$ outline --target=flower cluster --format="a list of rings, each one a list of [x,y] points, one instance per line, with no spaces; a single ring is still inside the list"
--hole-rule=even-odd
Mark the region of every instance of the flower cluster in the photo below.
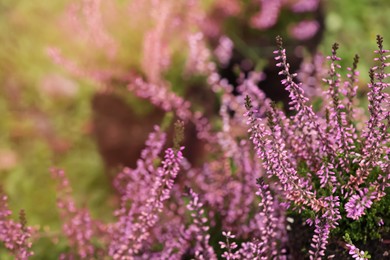
[[[354,259],[359,260],[367,260],[368,258],[364,256],[364,252],[359,250],[357,247],[352,244],[346,244],[346,246],[349,250],[349,253]]]
[[[64,254],[60,257],[71,258],[76,256],[80,258],[90,258],[102,254],[101,249],[95,247],[92,241],[93,237],[97,237],[104,241],[102,234],[105,232],[102,224],[97,221],[93,220],[88,209],[86,208],[78,208],[72,196],[72,190],[68,179],[62,169],[52,168],[51,171],[52,176],[57,182],[58,197],[57,200],[57,206],[60,211],[60,215],[63,223],[63,231],[68,240],[73,252],[66,254]]]
[[[234,239],[236,235],[232,235],[231,232],[224,232],[226,231],[222,232],[223,236],[226,238],[226,242],[221,242],[220,240],[219,244],[221,248],[222,249],[226,249],[226,250],[222,255],[222,257],[227,259],[228,260],[235,259],[239,259],[240,257],[238,253],[234,253],[231,251],[235,249],[239,246],[234,242],[231,242],[230,239]]]
[[[248,21],[249,26],[255,29],[263,31],[276,27],[281,20],[281,13],[286,10],[297,16],[305,17],[304,19],[296,23],[289,23],[288,34],[293,38],[301,41],[310,39],[319,32],[320,26],[319,22],[310,17],[310,13],[316,13],[320,8],[320,0],[250,0],[247,5],[249,8],[245,9],[245,6],[239,0],[215,0],[213,6],[213,10],[218,11],[218,17],[239,17]],[[212,17],[208,17],[207,23],[206,34],[209,36],[214,37],[221,33],[222,27],[219,23],[222,19],[216,19]]]
[[[203,203],[201,203],[199,199],[199,195],[195,193],[192,189],[189,189],[189,195],[191,199],[190,203],[187,205],[187,209],[191,211],[191,216],[193,219],[193,224],[188,228],[188,232],[194,234],[195,239],[196,243],[195,250],[195,255],[196,259],[217,259],[217,258],[213,249],[209,244],[210,235],[208,234],[209,228],[207,224],[207,218],[203,216],[205,212],[203,208]]]
[[[278,183],[281,187],[284,198],[291,202],[295,209],[313,212],[314,219],[308,222],[316,224],[310,252],[310,256],[313,260],[324,256],[331,231],[337,227],[342,218],[358,220],[377,202],[386,195],[386,188],[390,186],[388,179],[389,169],[388,144],[389,130],[389,112],[386,108],[389,103],[389,95],[384,91],[390,85],[385,81],[389,74],[384,71],[387,66],[388,51],[383,49],[383,38],[378,35],[377,40],[379,50],[375,52],[379,57],[374,59],[381,64],[370,69],[371,82],[368,86],[370,90],[368,94],[370,116],[365,127],[360,132],[352,118],[354,99],[356,95],[356,70],[358,58],[356,56],[352,69],[343,87],[341,84],[339,58],[337,54],[338,44],[332,46],[332,55],[327,58],[330,62],[330,69],[324,81],[329,88],[323,92],[323,108],[317,108],[318,112],[310,105],[301,83],[296,82],[296,74],[290,73],[281,38],[276,38],[279,48],[275,53],[283,77],[282,81],[290,95],[290,109],[295,112],[290,118],[286,117],[282,111],[277,111],[271,106],[265,119],[256,115],[256,109],[252,107],[249,96],[247,100],[247,119],[252,142],[265,167],[266,174],[271,178],[277,177]]]
[[[122,259],[126,256],[132,256],[139,253],[143,246],[143,242],[148,239],[150,233],[149,229],[153,227],[158,222],[159,214],[163,209],[163,202],[169,199],[173,184],[180,168],[179,164],[182,159],[182,148],[176,151],[170,148],[166,150],[164,160],[161,167],[158,168],[155,173],[152,186],[148,191],[148,196],[142,204],[135,204],[135,208],[132,204],[130,209],[127,209],[124,204],[117,214],[119,219],[118,222],[113,225],[110,232],[113,233],[113,238],[110,245],[109,254],[115,259]],[[146,192],[146,190],[142,190],[142,192]]]
[[[21,222],[16,222],[10,219],[11,212],[7,205],[8,197],[1,192],[0,193],[0,240],[4,245],[7,250],[16,258],[14,259],[23,260],[27,259],[34,254],[31,250],[32,243],[29,241],[32,235],[33,229],[27,225],[26,217],[24,210],[21,210],[19,216]]]
[[[302,76],[292,72],[282,40],[277,36],[277,49],[274,53],[282,83],[289,94],[289,111],[279,109],[257,86],[264,75],[260,72],[240,73],[236,88],[219,74],[203,32],[177,29],[192,24],[178,21],[191,20],[200,26],[203,16],[197,11],[195,0],[182,5],[194,11],[194,15],[182,16],[180,11],[174,9],[172,1],[134,1],[130,9],[141,11],[149,5],[155,8],[148,15],[152,25],[143,37],[143,55],[139,70],[132,75],[119,71],[99,71],[79,67],[65,60],[56,49],[48,50],[52,57],[77,76],[91,78],[104,85],[119,78],[131,93],[183,121],[177,124],[172,148],[162,127],[156,125],[150,134],[134,168],[125,167],[114,177],[113,184],[117,203],[112,222],[104,223],[92,215],[86,206],[80,207],[73,198],[71,186],[64,170],[54,168],[50,171],[57,182],[58,199],[57,204],[62,222],[63,236],[70,248],[61,258],[100,259],[107,257],[114,259],[240,259],[289,259],[290,247],[295,241],[289,240],[290,219],[299,217],[311,238],[309,248],[299,248],[305,258],[316,259],[330,257],[331,238],[336,239],[335,248],[341,244],[355,259],[367,259],[366,253],[356,247],[348,237],[346,244],[339,240],[360,222],[374,223],[378,234],[389,227],[390,221],[385,211],[377,210],[382,202],[387,199],[390,182],[390,114],[387,71],[389,51],[384,49],[382,37],[377,36],[376,66],[371,68],[368,98],[369,118],[358,112],[357,88],[358,76],[356,56],[345,80],[341,76],[340,59],[337,55],[339,44],[334,44],[329,57],[316,56],[311,67],[303,66]],[[219,120],[196,108],[195,104],[171,90],[171,83],[164,74],[172,63],[169,38],[177,33],[188,42],[188,56],[183,64],[185,76],[202,76],[203,84],[209,86],[213,94],[220,98]],[[30,239],[32,230],[27,224],[22,210],[20,224],[11,220],[6,196],[2,194],[0,208],[0,240],[17,259],[26,259],[32,255]],[[99,14],[101,0],[84,1],[81,6],[71,7],[83,10],[84,19],[75,21],[77,27],[81,22],[87,30],[96,30],[96,36],[89,31],[84,37],[98,45],[94,48],[106,49],[108,57],[115,56],[117,47],[108,35]],[[281,8],[287,7],[295,12],[310,12],[319,9],[319,0],[284,1],[280,0],[254,1],[262,7],[252,18],[252,25],[263,30],[276,24]],[[197,165],[193,165],[182,153],[192,147],[183,148],[184,125],[195,124],[197,138],[206,144],[204,150],[207,156]],[[221,37],[214,54],[223,67],[230,61],[234,48],[233,43],[228,37]],[[296,38],[303,40],[314,36],[319,26],[315,21],[303,21],[291,30]],[[216,0],[230,15],[239,12],[240,6],[236,0]],[[327,59],[330,69],[325,74],[322,65]],[[321,99],[320,105],[314,104],[316,99]]]

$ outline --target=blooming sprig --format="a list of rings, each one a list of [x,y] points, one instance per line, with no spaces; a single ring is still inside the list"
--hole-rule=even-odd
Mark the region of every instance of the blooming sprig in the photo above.
[[[315,260],[320,259],[325,256],[325,251],[330,233],[330,227],[326,220],[327,219],[324,219],[316,218],[314,223],[315,225],[314,236],[313,234],[312,243],[309,245],[313,248],[309,251],[311,260]]]
[[[57,182],[57,186],[58,194],[57,203],[63,223],[63,231],[68,239],[70,246],[74,249],[77,256],[81,258],[87,258],[94,257],[98,250],[97,250],[92,242],[92,238],[97,235],[100,229],[100,225],[97,221],[93,220],[88,209],[84,208],[82,209],[78,208],[72,196],[72,190],[68,179],[65,174],[64,170],[56,168],[52,168],[51,171],[52,176]],[[68,257],[73,257],[69,255]]]
[[[329,116],[329,123],[334,131],[333,135],[334,141],[336,148],[336,152],[343,155],[341,159],[341,167],[346,168],[345,166],[348,162],[350,155],[351,150],[354,148],[354,141],[351,132],[347,127],[348,121],[347,123],[346,113],[342,110],[344,110],[344,106],[340,100],[340,75],[338,71],[341,67],[337,62],[341,60],[337,55],[337,51],[339,46],[336,42],[332,47],[332,55],[326,58],[331,61],[328,79],[324,79],[329,86],[328,94],[329,94],[331,101],[331,105],[329,108],[330,115]]]
[[[347,247],[349,251],[348,252],[353,259],[360,260],[367,260],[369,259],[365,256],[365,252],[360,250],[355,245],[351,244],[346,244],[346,248]]]
[[[261,9],[258,14],[252,17],[251,22],[253,27],[257,28],[262,29],[270,28],[271,27],[276,23],[279,16],[279,12],[281,11],[282,1],[278,0],[272,1],[267,0],[258,1],[261,3]]]
[[[324,207],[322,211],[324,213],[321,215],[316,217],[314,221],[315,228],[313,237],[312,238],[311,248],[309,251],[310,255],[310,259],[314,260],[319,259],[325,256],[325,252],[328,242],[329,237],[332,230],[338,226],[338,222],[341,218],[339,209],[340,205],[339,198],[336,196],[330,196],[325,198],[324,199]],[[313,221],[309,219],[307,222],[311,225],[313,224]]]
[[[347,232],[344,236],[344,241],[345,239],[346,243],[345,245],[348,250],[349,255],[354,259],[359,260],[367,260],[372,257],[368,254],[368,253],[361,250],[354,245],[348,233]]]
[[[219,62],[222,66],[226,66],[230,60],[231,59],[234,45],[231,39],[226,36],[223,36],[219,39],[219,43],[217,47],[214,52]]]
[[[349,67],[346,69],[350,72],[347,75],[348,81],[347,79],[344,83],[344,88],[342,91],[345,96],[346,96],[345,103],[347,118],[349,123],[351,123],[352,117],[355,113],[356,112],[355,110],[354,103],[356,103],[355,96],[356,98],[357,90],[358,86],[356,85],[358,81],[359,71],[358,72],[357,67],[359,60],[359,56],[356,54],[354,58],[353,64],[351,68]]]
[[[24,210],[21,210],[19,216],[21,222],[15,222],[9,218],[12,213],[8,206],[8,198],[0,189],[0,242],[2,242],[7,250],[18,260],[26,260],[34,254],[31,250],[32,243],[29,241],[32,235],[33,229],[27,225],[26,217]]]
[[[272,111],[268,113],[268,123],[269,129],[266,128],[262,120],[255,117],[255,110],[253,110],[249,97],[247,97],[246,108],[247,106],[248,111],[245,115],[247,118],[249,127],[250,138],[255,146],[258,156],[262,159],[265,167],[266,173],[269,177],[276,176],[279,180],[287,199],[299,205],[309,205],[314,211],[318,211],[321,207],[321,203],[315,198],[315,195],[310,186],[308,181],[298,176],[297,171],[287,154],[288,152],[282,137],[281,128],[276,121]]]
[[[188,192],[191,199],[188,205],[187,204],[187,209],[191,211],[191,215],[193,223],[186,231],[190,233],[195,237],[196,242],[195,251],[195,258],[200,260],[201,259],[217,259],[216,255],[213,249],[209,244],[210,235],[208,233],[209,227],[207,224],[208,220],[204,215],[205,213],[203,208],[203,204],[204,203],[200,202],[199,195],[189,188]]]
[[[383,48],[383,38],[378,35],[377,38],[378,50],[374,52],[380,57],[375,58],[380,64],[370,69],[370,83],[368,86],[370,90],[368,94],[370,117],[364,130],[362,136],[364,141],[362,151],[364,158],[359,163],[359,167],[356,178],[351,178],[350,183],[354,185],[360,185],[368,176],[371,169],[379,164],[376,164],[381,160],[380,156],[383,151],[383,142],[388,135],[387,131],[389,128],[389,115],[390,111],[386,107],[389,103],[389,94],[383,91],[390,86],[390,83],[384,82],[388,76],[384,69],[390,65],[390,64],[386,62],[390,55],[386,54],[390,51]]]
[[[307,40],[313,37],[318,31],[320,27],[320,24],[315,20],[304,20],[294,25],[290,30],[290,35],[294,37],[295,39],[300,40]]]
[[[278,221],[274,207],[275,201],[270,191],[269,187],[262,178],[257,179],[258,191],[256,194],[260,197],[260,201],[259,206],[261,209],[259,216],[262,221],[262,225],[259,227],[261,236],[259,246],[260,249],[259,256],[262,259],[269,259],[274,257],[278,254],[277,245],[277,223]]]
[[[296,111],[296,113],[293,117],[292,120],[296,129],[300,134],[300,144],[311,155],[311,160],[307,161],[308,165],[313,167],[313,169],[317,168],[321,161],[321,157],[325,154],[334,154],[333,148],[328,141],[325,136],[324,130],[321,126],[321,121],[314,112],[312,107],[308,103],[309,99],[305,95],[301,83],[297,83],[293,80],[297,77],[297,73],[290,73],[290,66],[287,60],[286,51],[283,46],[283,39],[278,35],[276,39],[278,47],[278,50],[274,51],[275,59],[278,63],[275,65],[281,68],[280,74],[284,77],[281,81],[285,88],[289,92],[290,102],[289,101],[290,109]]]
[[[359,219],[361,216],[365,214],[366,209],[371,207],[373,203],[373,199],[377,198],[375,197],[376,193],[375,191],[365,188],[363,189],[358,191],[358,194],[355,194],[350,197],[349,201],[345,204],[345,208],[347,213],[347,217],[351,218],[355,220]]]
[[[168,148],[165,152],[164,159],[155,174],[157,175],[151,188],[148,192],[150,195],[144,203],[143,207],[135,212],[129,211],[123,208],[118,212],[119,218],[118,222],[114,226],[112,232],[116,233],[111,243],[109,251],[110,255],[115,259],[131,259],[141,251],[144,241],[148,239],[150,235],[150,228],[156,224],[159,218],[159,213],[162,213],[164,207],[163,202],[169,199],[171,191],[173,187],[174,181],[180,169],[180,163],[183,158],[182,151],[185,147],[180,147],[177,151],[172,148]]]
[[[297,111],[305,111],[305,113],[312,114],[309,107],[307,107],[307,103],[308,99],[304,94],[304,92],[300,84],[294,82],[294,78],[298,75],[295,73],[290,73],[290,66],[288,62],[287,63],[287,58],[286,51],[283,46],[283,39],[278,35],[276,39],[278,47],[278,50],[274,51],[275,56],[276,54],[275,60],[278,62],[276,66],[281,68],[279,74],[285,77],[281,82],[286,88],[289,93],[291,100],[289,104],[291,109]],[[310,116],[311,119],[311,114]]]
[[[194,73],[203,74],[207,74],[215,69],[215,65],[210,60],[211,54],[209,50],[206,46],[205,37],[202,32],[198,32],[188,36],[189,53],[189,57],[187,61],[187,70]],[[226,38],[222,48],[219,52],[225,52],[225,48],[231,48],[232,42],[227,38]],[[224,57],[221,59],[230,59],[230,57]],[[226,53],[223,53],[222,56],[226,55]]]
[[[222,234],[225,238],[226,240],[226,242],[219,241],[220,248],[225,250],[223,254],[222,253],[222,258],[224,258],[228,260],[239,259],[240,259],[240,256],[238,252],[233,252],[238,246],[235,242],[231,242],[230,238],[231,239],[234,239],[235,237],[230,231],[226,232],[227,231],[223,231]]]

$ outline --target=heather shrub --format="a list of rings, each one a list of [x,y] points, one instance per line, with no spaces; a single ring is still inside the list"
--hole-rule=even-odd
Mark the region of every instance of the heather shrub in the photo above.
[[[204,116],[192,112],[190,107],[184,109],[176,104],[178,98],[168,91],[161,92],[168,111],[173,110],[183,121],[175,124],[176,133],[173,148],[166,148],[166,133],[157,125],[149,137],[135,169],[125,168],[114,178],[114,186],[120,198],[114,221],[106,223],[92,217],[87,207],[79,207],[72,197],[71,185],[62,169],[52,169],[52,176],[58,183],[58,206],[63,224],[63,235],[58,235],[56,239],[65,239],[69,247],[60,254],[61,259],[81,258],[85,259],[109,257],[115,259],[215,259],[219,258],[234,259],[292,259],[298,252],[303,258],[344,257],[348,254],[354,258],[365,259],[371,256],[362,250],[367,241],[377,241],[380,249],[374,252],[376,257],[386,255],[381,239],[389,233],[388,207],[389,171],[389,119],[386,62],[388,51],[384,49],[382,37],[377,36],[376,66],[370,69],[368,116],[357,111],[356,86],[358,76],[357,55],[345,81],[341,80],[337,44],[333,45],[329,63],[328,75],[323,79],[325,88],[316,92],[310,99],[322,98],[321,104],[314,109],[304,91],[308,86],[296,80],[296,74],[291,74],[281,38],[277,38],[276,58],[283,84],[290,94],[292,115],[287,116],[256,87],[258,76],[255,72],[247,78],[243,78],[236,94],[230,86],[212,70],[208,72],[208,82],[221,98],[221,129],[212,129]],[[29,257],[31,229],[27,226],[23,212],[20,225],[8,220],[9,210],[2,204],[2,240],[8,249],[21,259]],[[200,167],[192,166],[182,154],[183,127],[191,119],[198,127],[198,138],[207,141],[208,158]],[[296,220],[312,236],[297,248],[295,244],[303,241],[293,240],[289,231]],[[144,95],[146,99],[155,97],[151,95]],[[249,141],[246,133],[249,128]],[[15,240],[7,239],[11,235]]]
[[[185,22],[170,32],[164,25],[175,23],[170,11],[184,20],[192,18],[180,8],[171,10],[174,1],[144,1],[130,10],[150,10],[149,5],[156,4],[164,10],[161,16],[149,12],[146,17],[157,19],[133,30],[144,32],[133,39],[136,46],[146,48],[130,61],[128,53],[116,53],[116,42],[106,32],[99,15],[99,1],[82,1],[83,5],[71,5],[69,12],[82,20],[73,20],[75,28],[80,27],[75,39],[84,41],[94,52],[83,53],[78,67],[54,48],[49,49],[50,56],[74,76],[92,81],[112,91],[113,86],[126,86],[119,93],[126,95],[132,94],[167,113],[162,123],[156,126],[149,135],[135,167],[125,167],[112,178],[113,196],[111,207],[115,209],[110,218],[92,212],[88,198],[80,198],[72,189],[84,176],[72,179],[61,169],[53,167],[50,172],[57,185],[56,190],[58,214],[61,224],[61,231],[28,227],[22,210],[19,223],[11,219],[6,196],[1,195],[0,214],[0,251],[7,250],[18,259],[26,259],[35,253],[38,258],[42,255],[31,244],[47,243],[43,250],[54,251],[55,257],[63,259],[291,259],[333,257],[339,259],[350,257],[365,259],[371,255],[373,259],[386,257],[386,240],[389,234],[389,107],[387,61],[388,51],[384,49],[381,36],[377,38],[376,64],[370,71],[367,114],[362,107],[361,100],[357,99],[358,71],[357,55],[344,80],[341,76],[340,59],[337,53],[338,45],[334,44],[326,66],[322,55],[314,56],[312,62],[303,63],[299,75],[292,73],[281,38],[277,38],[276,59],[281,81],[290,95],[290,107],[282,109],[282,104],[272,102],[257,86],[264,76],[260,71],[237,72],[237,85],[233,86],[219,74],[215,60],[222,64],[231,58],[233,42],[223,37],[214,53],[208,49],[207,38],[200,32],[191,33]],[[188,82],[205,86],[218,100],[218,115],[209,115],[200,103],[183,97],[177,89]],[[184,147],[185,135],[183,131],[191,124],[195,126],[197,139],[204,143],[204,155],[195,166],[184,153],[192,148],[190,144]],[[180,53],[175,41],[186,44],[187,56]],[[172,141],[167,129],[176,119],[174,137]],[[107,26],[118,24],[124,17],[114,17]],[[282,7],[281,3],[274,8],[274,23]],[[320,1],[291,1],[311,4],[315,9]],[[83,170],[70,167],[65,167],[69,174]],[[83,161],[87,159],[81,151],[74,156]],[[235,0],[225,1],[215,2],[237,4]],[[294,5],[281,1],[286,9]],[[171,71],[178,63],[180,68],[175,71]],[[179,61],[175,60],[174,53],[180,56]],[[145,19],[140,15],[131,19]],[[180,36],[171,41],[176,33]],[[103,183],[109,188],[112,183]],[[55,77],[54,82],[62,81]]]
[[[332,46],[332,55],[326,58],[331,62],[328,77],[323,79],[328,87],[323,93],[322,108],[316,113],[308,102],[308,98],[304,95],[303,84],[294,82],[296,75],[290,73],[281,39],[277,39],[279,48],[276,52],[277,66],[281,67],[282,81],[291,96],[290,108],[295,112],[289,119],[272,104],[265,115],[266,120],[259,120],[259,113],[253,109],[249,96],[247,99],[248,121],[251,126],[251,138],[270,178],[277,177],[281,189],[285,197],[290,203],[288,212],[300,213],[307,218],[306,222],[315,227],[312,242],[309,251],[310,257],[314,259],[325,255],[329,237],[335,244],[340,243],[343,236],[351,255],[365,258],[369,255],[355,248],[352,241],[366,243],[368,238],[372,240],[380,238],[390,230],[384,223],[388,217],[388,209],[386,205],[388,200],[389,157],[388,130],[389,123],[388,94],[384,92],[388,85],[386,81],[388,75],[385,69],[387,65],[388,51],[383,48],[383,39],[378,35],[377,40],[378,48],[375,59],[379,64],[371,68],[368,98],[369,118],[361,130],[354,119],[356,115],[353,98],[356,94],[356,83],[358,74],[356,70],[358,59],[357,55],[346,81],[341,82],[337,55],[338,43]]]

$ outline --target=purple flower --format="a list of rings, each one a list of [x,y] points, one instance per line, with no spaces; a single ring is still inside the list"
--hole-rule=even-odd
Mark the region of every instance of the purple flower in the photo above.
[[[98,222],[92,219],[87,208],[79,209],[72,197],[72,190],[64,171],[60,169],[52,168],[51,171],[53,177],[57,182],[57,186],[58,194],[57,203],[63,223],[63,231],[68,239],[70,245],[77,253],[78,257],[83,258],[94,257],[98,250],[97,250],[92,242],[93,237],[103,238],[98,235],[101,230],[105,230],[105,227]]]
[[[320,27],[319,23],[317,21],[311,20],[305,20],[303,21],[302,21],[290,28],[290,32],[291,36],[298,40],[306,40],[312,38],[318,31]]]
[[[351,218],[355,220],[359,219],[359,218],[366,213],[364,213],[365,209],[370,208],[372,205],[372,199],[375,198],[375,193],[371,191],[370,191],[366,188],[363,189],[358,191],[359,194],[355,194],[351,196],[349,200],[345,205],[345,209],[347,212],[347,217]]]
[[[224,253],[221,256],[227,260],[240,259],[240,255],[238,251],[234,252],[233,252],[238,246],[235,242],[231,242],[230,238],[231,239],[235,239],[235,235],[232,235],[230,231],[227,232],[223,231],[222,234],[225,237],[226,241],[227,242],[221,242],[220,240],[219,244],[221,249],[224,249]]]
[[[187,209],[191,211],[191,216],[193,219],[193,224],[186,231],[191,234],[195,239],[196,243],[195,250],[195,259],[218,259],[213,249],[209,244],[210,235],[206,232],[210,229],[207,225],[207,219],[204,215],[205,213],[203,207],[203,203],[201,203],[198,194],[191,189],[189,189],[189,193],[191,200],[189,204],[187,205]]]
[[[164,207],[163,202],[169,199],[171,191],[173,187],[174,181],[180,169],[180,163],[183,158],[182,151],[183,147],[178,150],[170,148],[166,150],[165,155],[160,167],[155,171],[156,176],[149,190],[144,190],[144,192],[150,194],[142,206],[135,208],[126,209],[123,204],[122,207],[118,212],[119,221],[111,227],[111,231],[114,235],[110,244],[109,253],[114,259],[121,259],[124,255],[133,256],[138,254],[143,246],[144,241],[146,241],[150,235],[150,229],[155,226]]]
[[[355,245],[347,243],[346,246],[349,250],[349,254],[351,255],[353,259],[360,260],[368,260],[368,259],[365,255],[364,251],[360,251]]]
[[[275,25],[279,16],[279,13],[281,9],[282,4],[282,0],[259,0],[261,7],[259,13],[252,17],[251,22],[252,26],[259,29],[267,29]]]
[[[326,246],[327,245],[330,232],[330,227],[326,220],[327,219],[322,219],[316,218],[315,223],[315,228],[314,233],[315,233],[312,239],[312,243],[310,244],[312,248],[313,249],[309,250],[311,260],[315,260],[320,259],[325,256],[325,252]]]
[[[362,136],[364,141],[363,144],[362,154],[364,158],[360,161],[356,179],[352,176],[349,184],[357,186],[361,184],[367,177],[372,167],[377,166],[377,162],[381,161],[380,156],[384,149],[383,144],[385,139],[388,135],[390,112],[383,108],[383,104],[388,104],[390,100],[388,94],[383,91],[390,86],[390,83],[386,83],[385,79],[390,75],[385,72],[385,68],[389,66],[390,64],[386,62],[390,55],[386,54],[390,51],[383,48],[383,38],[378,35],[377,38],[378,50],[374,52],[380,57],[375,58],[380,64],[370,69],[370,75],[371,81],[368,86],[370,90],[368,94],[370,117],[364,130]]]
[[[313,12],[313,11],[317,10],[318,7],[320,3],[320,0],[299,0],[292,6],[292,10],[296,12]]]
[[[7,196],[0,191],[0,240],[4,245],[7,250],[16,258],[14,259],[26,260],[34,254],[31,250],[32,243],[29,241],[32,235],[33,229],[27,225],[24,209],[20,211],[20,223],[14,221],[9,218],[12,213],[8,207],[8,200]]]

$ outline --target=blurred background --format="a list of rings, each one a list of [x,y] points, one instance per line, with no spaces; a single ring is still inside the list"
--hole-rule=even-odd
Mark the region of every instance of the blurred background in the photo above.
[[[90,0],[71,1],[67,0],[39,1],[18,0],[0,0],[0,184],[9,197],[10,207],[16,212],[25,208],[29,225],[48,232],[33,248],[37,259],[44,259],[46,247],[61,228],[56,207],[55,185],[49,174],[49,168],[54,165],[65,169],[71,181],[76,201],[91,208],[92,214],[107,222],[112,218],[112,211],[117,204],[111,184],[112,175],[124,166],[134,166],[147,135],[155,124],[161,124],[165,117],[164,112],[125,90],[129,80],[137,74],[156,84],[166,84],[178,94],[191,100],[195,109],[203,112],[213,118],[218,101],[207,88],[204,78],[186,72],[186,58],[190,52],[187,41],[189,33],[202,32],[210,50],[217,50],[225,36],[233,45],[231,59],[225,60],[214,51],[214,57],[219,65],[219,73],[233,85],[237,84],[237,68],[244,73],[253,70],[264,71],[267,76],[259,85],[271,98],[284,102],[288,101],[275,76],[277,72],[272,61],[275,35],[284,36],[293,69],[298,70],[302,61],[318,52],[327,55],[335,41],[340,44],[339,54],[345,75],[347,66],[351,66],[355,53],[360,55],[360,91],[364,93],[369,70],[376,47],[375,36],[380,33],[384,38],[385,47],[390,47],[390,4],[389,0],[265,1],[205,0],[199,1],[138,1],[114,0],[110,1]],[[188,156],[194,160],[201,153],[195,149]],[[188,145],[196,146],[196,140],[187,137]]]

